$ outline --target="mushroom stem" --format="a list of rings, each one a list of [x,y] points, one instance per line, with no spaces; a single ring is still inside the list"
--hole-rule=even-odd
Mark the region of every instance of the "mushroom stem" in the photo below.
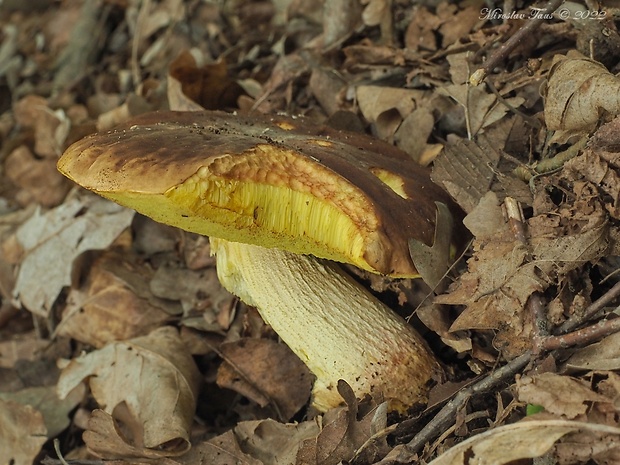
[[[359,398],[371,394],[390,401],[390,407],[401,411],[426,399],[428,383],[433,375],[441,370],[437,361],[415,330],[332,262],[272,249],[211,238],[212,251],[217,257],[217,272],[222,285],[247,304],[257,308],[263,318],[300,359],[304,362],[317,378],[313,391],[313,405],[321,412],[340,404],[342,400],[336,389],[338,379],[345,379]]]

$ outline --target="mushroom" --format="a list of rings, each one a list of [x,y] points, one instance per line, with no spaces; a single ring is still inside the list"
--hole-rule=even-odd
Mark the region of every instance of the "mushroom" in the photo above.
[[[451,204],[445,193],[431,182],[427,171],[411,162],[406,155],[391,145],[363,136],[308,125],[302,120],[279,117],[240,116],[218,112],[161,112],[142,115],[109,132],[91,135],[69,147],[59,161],[57,169],[79,185],[163,223],[208,236],[217,259],[218,276],[223,285],[247,304],[256,307],[264,319],[314,373],[313,405],[322,412],[342,402],[335,385],[343,378],[359,397],[369,393],[390,400],[392,408],[403,410],[426,399],[429,381],[441,372],[440,364],[414,329],[339,267],[336,262],[347,263],[370,272],[395,277],[418,277],[407,246],[412,239],[431,246],[435,231],[436,201]]]

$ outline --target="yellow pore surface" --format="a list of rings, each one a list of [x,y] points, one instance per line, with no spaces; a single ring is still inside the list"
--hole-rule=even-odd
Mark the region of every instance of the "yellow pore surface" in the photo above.
[[[269,145],[259,145],[246,154],[220,157],[202,167],[186,181],[162,194],[118,193],[100,193],[112,200],[132,208],[158,221],[197,233],[229,240],[285,250],[353,264],[363,269],[376,272],[364,259],[365,248],[374,238],[377,220],[370,203],[361,191],[327,168],[292,151],[275,150]]]

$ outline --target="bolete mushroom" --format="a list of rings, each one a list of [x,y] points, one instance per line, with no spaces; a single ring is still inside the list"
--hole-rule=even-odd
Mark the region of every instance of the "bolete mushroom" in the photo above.
[[[349,263],[367,271],[397,277],[419,276],[407,250],[410,238],[431,246],[435,230],[436,201],[451,203],[444,192],[431,182],[427,171],[413,163],[399,149],[368,137],[310,126],[298,120],[282,117],[239,116],[220,112],[161,112],[142,115],[107,133],[95,134],[71,145],[58,162],[59,171],[82,186],[158,221],[211,237],[212,248],[217,257],[217,271],[222,284],[248,304],[256,307],[262,316],[317,377],[312,397],[315,407],[323,411],[343,401],[336,390],[337,380],[344,379],[359,397],[372,392],[392,401],[393,408],[403,409],[425,399],[429,381],[441,368],[421,337],[409,325],[341,269],[335,262]]]

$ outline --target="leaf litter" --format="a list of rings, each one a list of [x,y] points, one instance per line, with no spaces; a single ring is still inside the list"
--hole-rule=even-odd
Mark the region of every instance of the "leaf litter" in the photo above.
[[[3,42],[0,48],[0,177],[0,456],[0,463],[61,463],[52,439],[65,460],[91,460],[98,456],[114,464],[283,463],[291,464],[502,463],[541,456],[557,463],[618,462],[618,341],[615,332],[620,198],[616,68],[620,39],[613,21],[583,20],[615,12],[571,2],[573,16],[541,20],[514,49],[493,47],[518,36],[530,20],[484,19],[487,3],[352,1],[181,2],[176,0],[39,2],[31,8],[10,0],[0,4]],[[195,235],[163,228],[128,211],[74,189],[53,167],[68,144],[97,130],[105,130],[147,111],[170,108],[194,110],[202,107],[242,112],[284,112],[367,132],[396,144],[416,161],[433,166],[433,177],[463,208],[473,243],[450,275],[451,286],[434,294],[418,281],[379,284],[374,277],[371,285],[394,310],[412,319],[448,369],[449,379],[435,386],[433,405],[400,416],[387,412],[382,399],[355,399],[347,385],[338,385],[343,405],[320,416],[306,408],[312,377],[257,315],[219,288],[207,246]],[[495,395],[472,395],[466,404],[451,405],[460,392],[488,393],[476,380],[492,384]],[[495,62],[483,85],[469,86],[470,74]],[[424,429],[446,411],[449,425],[436,431]],[[603,329],[595,343],[583,335],[595,326]],[[496,424],[484,419],[487,411],[503,412]],[[542,406],[542,413],[527,416],[525,404]],[[515,2],[515,13],[530,14],[530,9]],[[494,385],[494,372],[509,373]],[[551,342],[562,350],[545,350]]]

